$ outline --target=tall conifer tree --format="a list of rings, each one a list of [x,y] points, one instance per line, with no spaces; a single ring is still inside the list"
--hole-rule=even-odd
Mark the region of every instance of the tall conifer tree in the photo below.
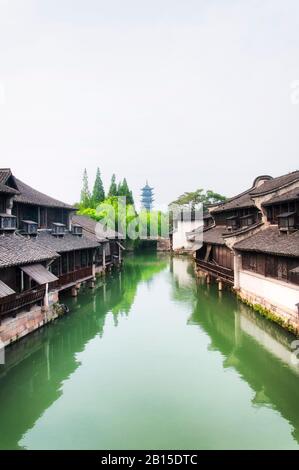
[[[108,197],[113,197],[118,195],[117,193],[117,189],[116,178],[115,174],[113,174],[111,180],[110,187],[108,193]]]
[[[90,206],[91,202],[91,195],[89,190],[88,177],[87,171],[85,167],[83,175],[83,184],[82,188],[81,193],[80,205],[84,208],[88,208]]]
[[[101,177],[100,169],[98,168],[97,167],[97,171],[93,189],[92,196],[92,202],[94,207],[96,207],[99,203],[103,202],[105,198],[105,194],[103,184]]]

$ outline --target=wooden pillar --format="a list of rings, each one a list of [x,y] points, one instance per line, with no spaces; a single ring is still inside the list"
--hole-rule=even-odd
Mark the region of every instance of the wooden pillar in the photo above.
[[[218,290],[221,291],[222,291],[223,287],[223,284],[221,280],[218,280]]]
[[[47,282],[46,287],[44,299],[44,307],[46,307],[46,309],[49,305],[49,286]]]
[[[72,297],[77,297],[78,293],[78,290],[75,285],[74,287],[72,287],[71,293]]]
[[[25,291],[24,290],[24,273],[21,269],[21,292]]]

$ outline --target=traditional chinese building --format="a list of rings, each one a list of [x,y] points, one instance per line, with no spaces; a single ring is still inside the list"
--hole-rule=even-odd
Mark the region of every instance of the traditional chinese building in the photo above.
[[[34,330],[57,315],[52,307],[59,299],[59,291],[72,289],[72,294],[76,295],[82,283],[89,282],[92,286],[97,272],[106,270],[103,263],[103,246],[106,252],[114,249],[113,232],[110,233],[110,238],[90,235],[77,221],[72,219],[75,213],[75,208],[42,193],[15,178],[10,169],[0,169],[0,323],[0,340],[6,344]],[[112,263],[117,263],[114,257]]]
[[[82,227],[84,235],[87,237],[101,242],[101,248],[96,257],[96,269],[101,271],[102,267],[109,268],[114,265],[119,266],[122,261],[122,252],[125,248],[121,242],[124,238],[123,234],[113,230],[86,216],[80,215],[72,215],[72,223],[77,224]]]
[[[234,281],[234,255],[232,247],[237,240],[248,236],[248,234],[259,230],[262,224],[262,218],[260,210],[255,204],[251,197],[251,192],[258,187],[271,178],[270,176],[260,176],[254,180],[253,185],[247,190],[223,203],[210,208],[209,212],[212,217],[214,222],[205,227],[203,234],[203,245],[196,253],[196,260],[198,268],[204,271],[221,282],[223,281],[233,285]]]
[[[241,297],[253,304],[258,304],[275,314],[284,321],[289,321],[298,326],[299,283],[298,279],[299,263],[299,207],[298,203],[299,185],[299,170],[276,178],[268,176],[257,177],[250,189],[220,205],[209,209],[214,221],[214,225],[204,229],[203,238],[203,245],[196,253],[196,261],[198,272],[204,273],[209,281],[211,277],[216,279],[221,290],[223,281],[234,287]]]
[[[287,323],[291,323],[297,330],[299,325],[299,190],[299,183],[298,187],[270,199],[262,205],[266,220],[266,228],[257,233],[234,245],[236,256],[235,288],[241,297],[252,304],[258,304],[283,319]]]

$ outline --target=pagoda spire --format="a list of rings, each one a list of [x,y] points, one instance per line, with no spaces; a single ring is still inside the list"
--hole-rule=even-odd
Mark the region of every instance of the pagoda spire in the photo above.
[[[153,195],[153,189],[155,188],[150,187],[148,183],[148,180],[146,180],[146,185],[142,188],[141,189],[141,207],[149,211],[152,209],[153,205],[153,200],[154,202]]]

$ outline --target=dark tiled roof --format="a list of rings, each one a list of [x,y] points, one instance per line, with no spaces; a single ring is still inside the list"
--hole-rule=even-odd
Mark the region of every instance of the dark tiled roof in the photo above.
[[[225,211],[234,210],[240,208],[255,207],[255,203],[251,198],[251,193],[255,190],[255,186],[262,181],[266,181],[262,185],[270,182],[274,179],[268,175],[261,175],[256,177],[251,187],[243,192],[233,197],[228,199],[227,201],[220,205],[216,205],[215,209],[211,208],[211,214]]]
[[[221,245],[225,245],[224,241],[223,236],[222,236],[226,229],[226,227],[222,226],[215,226],[215,227],[208,229],[203,232],[203,242],[206,243],[216,244]]]
[[[238,229],[230,231],[226,230],[224,231],[223,236],[224,238],[235,237],[239,235],[242,235],[247,232],[251,232],[253,230],[263,225],[263,223],[259,221],[255,223],[254,224],[238,228]],[[249,216],[245,216],[243,217],[247,217]]]
[[[40,246],[35,240],[26,238],[16,234],[6,236],[0,236],[0,268],[39,262],[58,257],[58,255],[53,249]]]
[[[291,190],[285,193],[278,196],[275,196],[263,204],[264,206],[278,203],[291,201],[295,200],[299,200],[299,184],[298,182],[298,187]]]
[[[98,241],[92,239],[84,235],[82,236],[74,235],[69,232],[65,232],[65,233],[62,237],[58,237],[51,234],[51,231],[47,230],[41,230],[38,234],[36,241],[39,245],[48,248],[57,252],[57,253],[61,253],[76,250],[92,248],[95,248],[99,246]]]
[[[81,215],[73,215],[72,222],[81,226],[86,234],[87,235],[91,235],[95,237],[99,241],[109,239],[116,239],[114,238],[122,239],[124,238],[122,234],[111,229],[104,230],[104,225],[91,218],[87,216]]]
[[[211,209],[211,214],[223,212],[240,208],[252,207],[256,207],[249,193],[252,189],[251,187],[250,189],[236,196],[229,199],[225,202],[214,209]]]
[[[0,193],[3,193],[11,195],[15,195],[19,194],[19,191],[4,184],[5,183],[0,183]]]
[[[19,180],[19,179],[15,178],[18,188],[20,192],[20,195],[16,196],[15,199],[16,202],[38,205],[42,206],[62,208],[73,210],[75,210],[75,208],[65,203],[55,199],[40,192],[36,190]]]
[[[294,182],[299,181],[299,170],[277,177],[265,182],[260,186],[256,188],[251,191],[251,195],[254,196],[262,195],[278,189],[278,188],[286,186]]]
[[[299,257],[299,230],[291,234],[281,234],[277,227],[269,227],[235,244],[234,248],[241,251],[250,251],[267,253],[277,255],[281,255],[295,257]]]
[[[12,174],[11,170],[8,168],[0,168],[0,192],[15,195],[15,194],[19,194],[18,190],[16,188],[16,183],[15,179]],[[10,178],[10,183],[15,187],[13,187],[7,183]]]
[[[4,183],[5,184],[7,180],[11,175],[11,170],[8,168],[3,168],[1,169],[0,170],[0,183]]]
[[[7,285],[2,281],[0,279],[0,298],[7,297],[5,296],[11,295],[15,293],[15,291],[13,290]]]

